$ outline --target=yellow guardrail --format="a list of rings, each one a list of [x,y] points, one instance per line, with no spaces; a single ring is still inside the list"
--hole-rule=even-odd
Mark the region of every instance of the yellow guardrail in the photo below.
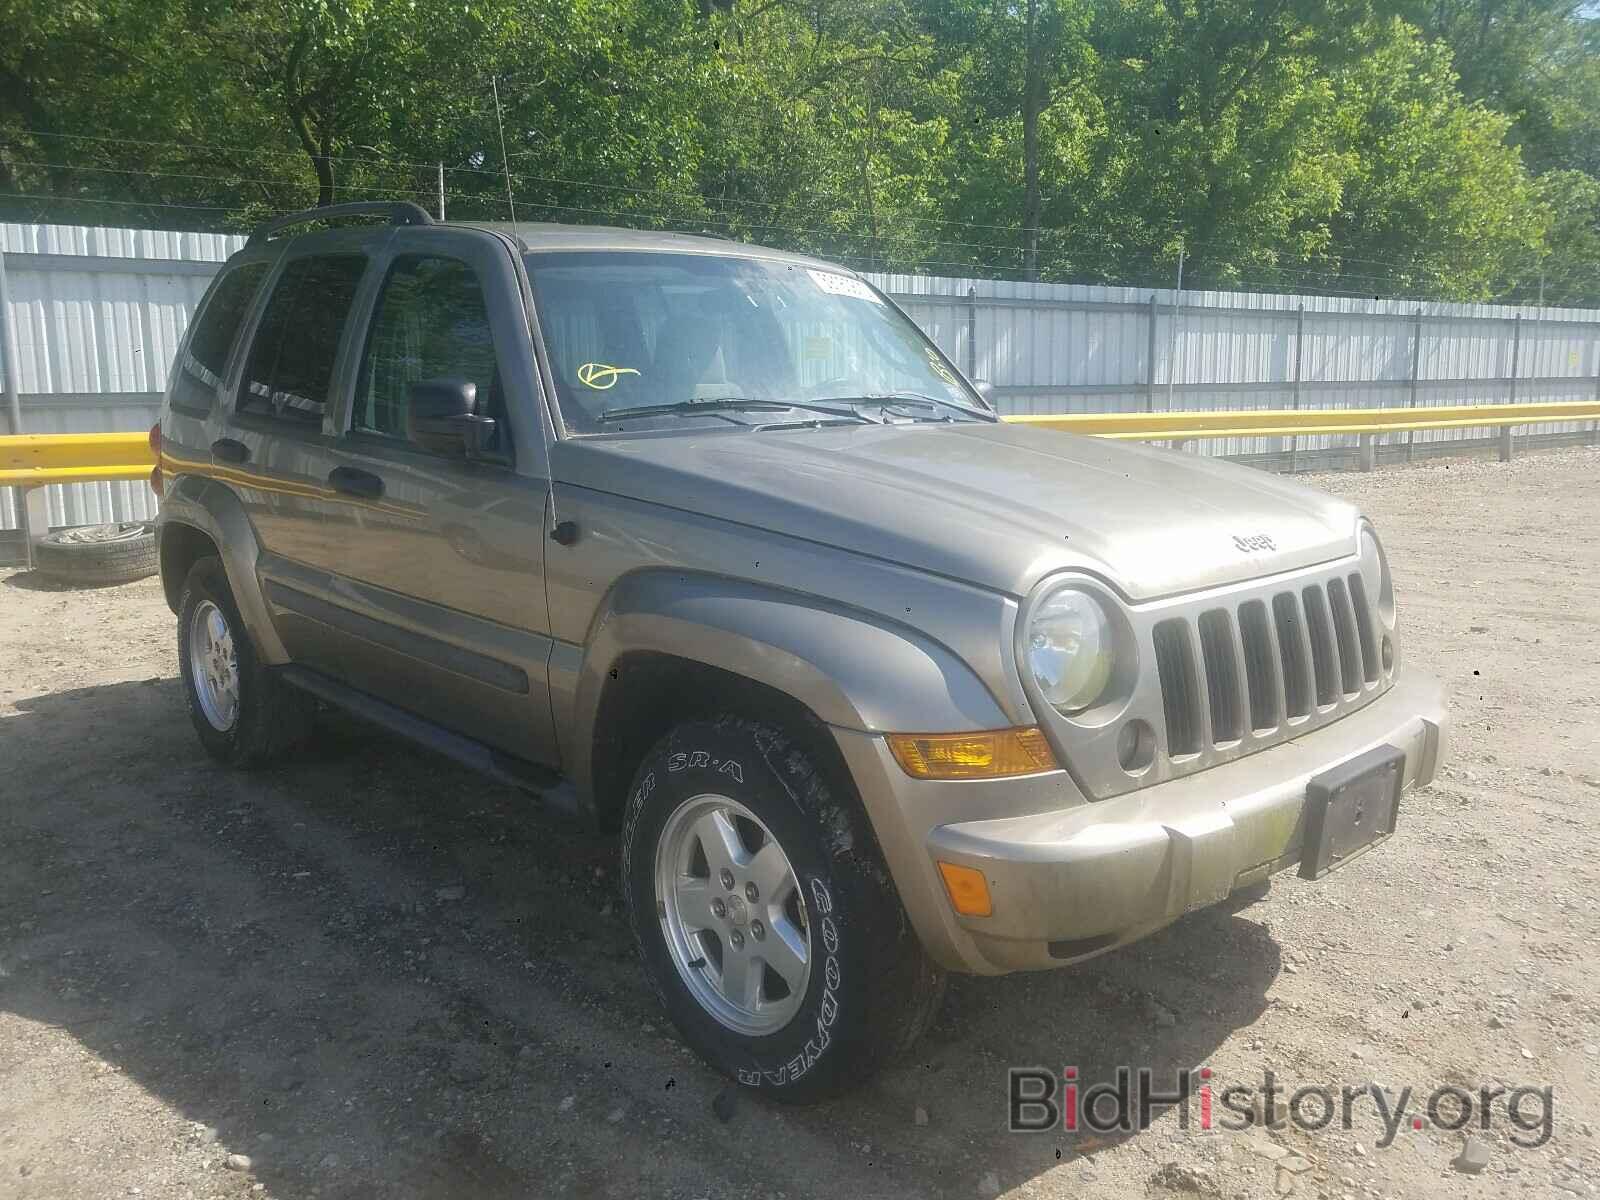
[[[1334,434],[1379,434],[1416,430],[1510,426],[1600,419],[1600,402],[1555,402],[1419,408],[1303,409],[1281,409],[1064,414],[1007,417],[1007,422],[1033,427],[1063,430],[1113,439],[1164,439],[1183,440],[1262,436],[1283,437]]]
[[[1402,408],[1184,411],[1064,414],[1006,417],[1007,422],[1026,427],[1054,429],[1119,440],[1189,440],[1240,437],[1290,437],[1335,434],[1374,435],[1415,430],[1515,426],[1600,419],[1600,401]],[[36,487],[47,484],[147,478],[156,461],[144,432],[0,436],[0,486]]]
[[[41,484],[147,479],[157,462],[145,432],[129,433],[57,434],[0,436],[0,486],[33,487]]]

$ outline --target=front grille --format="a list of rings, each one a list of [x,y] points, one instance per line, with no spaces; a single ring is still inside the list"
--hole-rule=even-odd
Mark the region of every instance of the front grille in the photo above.
[[[1369,686],[1380,681],[1377,641],[1368,599],[1359,572],[1204,610],[1197,615],[1171,616],[1153,626],[1153,650],[1161,688],[1168,757],[1194,756],[1243,741],[1248,734],[1268,735],[1295,720],[1363,701]]]
[[[1227,610],[1215,609],[1203,613],[1199,619],[1199,630],[1212,726],[1212,740],[1217,743],[1237,741],[1242,733],[1241,695],[1231,618]]]
[[[1309,647],[1299,603],[1293,592],[1287,592],[1275,596],[1273,601],[1279,654],[1282,666],[1287,715],[1291,717],[1303,717],[1311,711]]]
[[[1188,623],[1180,618],[1157,623],[1153,632],[1155,659],[1162,689],[1169,756],[1194,755],[1202,749],[1201,703],[1190,646]]]
[[[1353,608],[1343,580],[1336,577],[1327,583],[1327,598],[1332,612],[1344,694],[1354,694],[1360,692],[1363,679],[1363,671]]]
[[[1270,730],[1277,726],[1279,688],[1277,684],[1276,654],[1264,603],[1260,600],[1251,600],[1240,606],[1238,612],[1241,640],[1245,654],[1246,676],[1252,730]]]
[[[1310,637],[1316,697],[1319,706],[1333,705],[1338,695],[1338,682],[1336,668],[1336,654],[1325,594],[1321,586],[1311,586],[1302,590],[1306,627]]]
[[[1379,675],[1379,659],[1369,610],[1365,584],[1358,572],[1349,577],[1349,593],[1352,601],[1358,634],[1364,679],[1369,683],[1377,682]]]

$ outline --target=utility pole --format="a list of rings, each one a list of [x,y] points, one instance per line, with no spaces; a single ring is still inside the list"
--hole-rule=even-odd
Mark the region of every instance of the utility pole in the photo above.
[[[0,248],[0,392],[4,393],[11,434],[19,435],[23,433],[15,350],[11,335],[9,293],[4,251]]]
[[[1037,281],[1039,272],[1039,229],[1042,205],[1040,179],[1038,125],[1048,96],[1044,76],[1044,33],[1039,27],[1041,17],[1039,0],[1027,0],[1024,54],[1024,80],[1022,105],[1024,176],[1023,235],[1024,277],[1030,281]]]
[[[1186,251],[1186,246],[1180,244],[1175,295],[1172,310],[1169,343],[1168,374],[1168,411],[1174,409],[1174,385],[1176,373],[1176,353],[1177,331],[1183,284],[1183,274]]]
[[[445,186],[444,165],[441,160],[437,165],[437,185],[438,215],[441,222],[445,221],[446,217]]]
[[[1302,301],[1297,308],[1295,335],[1295,350],[1293,362],[1292,398],[1292,408],[1297,411],[1301,408],[1302,392],[1303,358],[1305,327],[1305,307]],[[1292,475],[1297,469],[1298,437],[1292,435],[1290,439],[1289,462],[1289,470]]]
[[[1517,384],[1520,371],[1520,350],[1523,321],[1523,313],[1518,311],[1514,320],[1511,370],[1508,389],[1507,403],[1514,405],[1517,401]],[[1514,440],[1513,425],[1502,425],[1499,434],[1499,459],[1503,462],[1510,462],[1513,456]]]
[[[1545,293],[1545,268],[1541,266],[1538,305],[1543,308]]]

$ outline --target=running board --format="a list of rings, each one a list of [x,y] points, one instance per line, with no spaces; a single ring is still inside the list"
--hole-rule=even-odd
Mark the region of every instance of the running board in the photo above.
[[[517,758],[300,665],[290,665],[278,668],[275,673],[284,682],[358,718],[385,729],[499,781],[538,794],[546,807],[575,816],[581,816],[574,787],[569,780],[553,769]]]

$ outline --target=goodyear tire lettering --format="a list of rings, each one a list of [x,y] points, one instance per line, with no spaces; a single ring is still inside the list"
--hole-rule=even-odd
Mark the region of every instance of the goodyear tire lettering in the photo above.
[[[814,1034],[794,1057],[776,1071],[738,1069],[735,1074],[741,1084],[754,1087],[759,1086],[782,1087],[797,1082],[820,1060],[831,1044],[831,1029],[837,1021],[840,1013],[838,994],[842,976],[838,958],[839,934],[832,917],[827,915],[820,922],[822,940],[827,953],[823,966],[824,985],[815,1021]],[[830,893],[821,878],[811,877],[811,893],[818,909],[831,914],[833,905]]]

